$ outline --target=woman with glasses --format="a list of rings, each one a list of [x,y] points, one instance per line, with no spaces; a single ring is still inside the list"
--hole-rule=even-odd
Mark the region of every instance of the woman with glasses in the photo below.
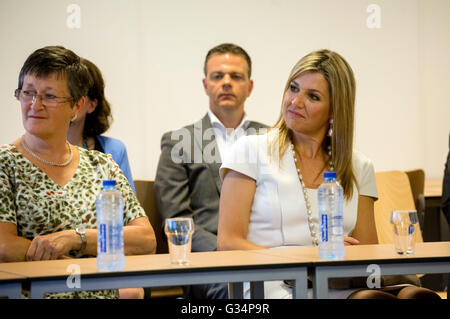
[[[9,144],[0,147],[0,251],[0,262],[45,260],[75,257],[84,255],[95,256],[97,252],[97,238],[95,200],[102,187],[102,179],[114,179],[117,183],[117,188],[124,196],[124,249],[126,255],[154,253],[156,246],[155,235],[143,209],[139,204],[123,173],[109,155],[98,152],[89,152],[83,148],[72,145],[66,140],[67,133],[70,123],[85,102],[88,87],[91,80],[86,67],[74,52],[58,46],[40,48],[28,57],[20,71],[18,89],[14,92],[21,105],[22,119],[25,132],[21,137]],[[116,290],[47,294],[47,298],[118,298],[118,290]]]
[[[100,135],[109,129],[112,121],[112,117],[110,105],[105,96],[104,91],[104,81],[101,72],[95,64],[86,59],[81,58],[82,62],[87,68],[92,79],[88,91],[85,101],[77,113],[76,119],[72,121],[68,131],[67,139],[71,143],[89,150],[97,150],[104,153],[111,154],[114,161],[119,165],[135,193],[134,185],[130,168],[126,148],[122,141],[117,139]]]

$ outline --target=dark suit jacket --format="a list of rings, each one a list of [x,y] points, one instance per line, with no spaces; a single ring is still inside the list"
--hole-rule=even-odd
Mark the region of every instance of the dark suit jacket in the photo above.
[[[218,149],[210,121],[208,114],[200,121],[176,131],[164,133],[161,142],[161,152],[154,185],[158,208],[163,220],[173,217],[189,216],[194,219],[195,229],[192,244],[192,251],[211,251],[216,250],[220,190],[222,185],[219,173],[221,162],[220,154],[212,152]],[[248,134],[256,132],[261,128],[266,128],[266,125],[256,122],[250,122],[247,129]]]

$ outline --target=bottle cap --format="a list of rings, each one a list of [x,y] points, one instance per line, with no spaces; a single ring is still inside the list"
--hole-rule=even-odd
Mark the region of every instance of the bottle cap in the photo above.
[[[336,179],[337,175],[337,173],[335,172],[324,172],[324,179],[328,179],[332,178]]]
[[[114,180],[103,180],[102,184],[104,188],[105,187],[110,186],[114,186],[116,185],[116,181]]]

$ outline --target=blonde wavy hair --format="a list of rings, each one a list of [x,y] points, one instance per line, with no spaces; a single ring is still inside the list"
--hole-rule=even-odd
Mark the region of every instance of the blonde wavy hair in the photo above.
[[[282,158],[286,151],[291,141],[292,134],[291,130],[287,127],[284,116],[284,107],[283,103],[285,94],[294,79],[307,72],[317,72],[322,74],[328,83],[330,98],[330,103],[331,117],[333,120],[333,134],[331,139],[327,135],[322,146],[324,151],[328,152],[328,147],[331,143],[332,149],[331,157],[339,181],[344,190],[344,196],[347,200],[351,198],[353,194],[353,185],[358,186],[353,170],[352,161],[354,126],[354,114],[355,94],[356,88],[354,75],[350,65],[346,62],[344,58],[337,53],[329,50],[320,50],[312,52],[301,59],[297,63],[293,68],[288,78],[284,91],[280,115],[278,120],[272,129],[278,129],[278,133],[269,146],[269,152],[272,158]]]

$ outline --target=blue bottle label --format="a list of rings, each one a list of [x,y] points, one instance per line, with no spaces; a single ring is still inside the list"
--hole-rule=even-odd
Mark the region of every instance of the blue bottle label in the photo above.
[[[322,238],[322,242],[328,242],[328,217],[326,214],[322,214],[321,217],[321,228]]]
[[[106,224],[100,224],[98,231],[98,244],[100,248],[100,252],[102,253],[106,253],[107,251],[107,247],[106,242],[107,244],[106,231]]]

